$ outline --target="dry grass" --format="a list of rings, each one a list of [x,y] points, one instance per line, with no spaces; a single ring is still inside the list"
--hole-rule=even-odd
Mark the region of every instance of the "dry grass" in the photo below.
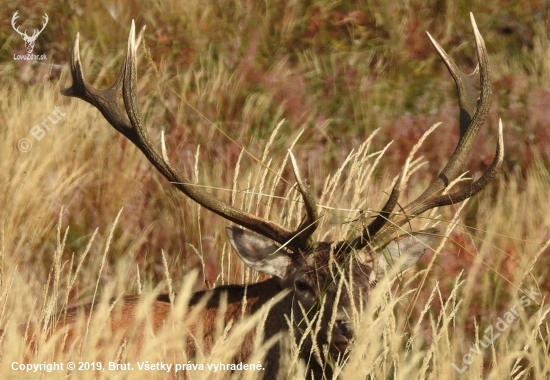
[[[1,222],[0,325],[6,329],[0,363],[1,379],[28,377],[11,369],[11,362],[134,362],[185,363],[183,332],[193,316],[186,316],[185,301],[192,291],[221,284],[257,281],[230,250],[223,232],[227,223],[174,192],[130,143],[117,135],[96,110],[83,102],[62,97],[59,92],[69,78],[66,66],[71,39],[81,31],[81,53],[88,80],[99,87],[111,84],[120,65],[131,18],[147,26],[139,80],[140,104],[153,138],[158,142],[161,128],[166,128],[169,156],[199,185],[225,200],[292,227],[299,223],[301,208],[287,161],[287,149],[292,149],[325,214],[316,237],[320,240],[344,238],[360,226],[352,221],[360,210],[379,208],[411,147],[433,122],[444,122],[419,151],[429,163],[415,173],[400,203],[414,198],[441,167],[453,147],[457,110],[451,81],[422,32],[429,29],[462,67],[473,67],[473,52],[467,12],[473,11],[489,49],[495,86],[493,106],[468,168],[476,173],[492,161],[498,116],[504,118],[506,167],[494,184],[464,206],[450,207],[414,221],[413,230],[438,221],[442,231],[458,222],[437,254],[425,256],[415,272],[398,285],[381,284],[368,305],[352,355],[343,369],[342,378],[486,378],[546,378],[550,372],[547,311],[550,215],[547,211],[549,139],[549,47],[543,5],[536,2],[506,6],[494,0],[479,6],[430,1],[338,3],[323,1],[307,6],[296,0],[275,3],[188,1],[166,1],[149,4],[117,1],[89,4],[1,4],[2,14],[11,16],[18,8],[23,18],[48,13],[51,20],[35,49],[48,54],[48,62],[36,65],[12,60],[24,45],[5,19],[1,34],[0,93],[0,186]],[[173,318],[159,335],[148,334],[141,351],[97,342],[112,340],[101,313],[89,325],[78,347],[65,353],[55,348],[55,339],[40,344],[36,352],[30,351],[16,330],[17,326],[43,321],[68,306],[93,301],[107,307],[106,299],[144,292],[144,319],[154,293],[178,292]],[[524,289],[540,292],[489,348],[482,348],[461,376],[453,368],[483,337],[485,330],[520,302]],[[245,333],[262,322],[262,314],[238,322],[229,333],[222,330],[214,352],[199,354],[196,363],[228,362]],[[46,119],[58,106],[65,114],[39,142],[29,134],[30,128]],[[71,377],[143,378],[143,371],[80,371]],[[302,378],[293,346],[287,359],[289,371],[281,378]],[[34,144],[29,152],[21,152],[16,143],[26,137]],[[260,362],[266,350],[260,340],[252,363]],[[60,378],[70,374],[63,370],[31,377]],[[191,378],[217,378],[206,371],[194,371]],[[391,139],[395,140],[377,164],[379,153]],[[257,372],[247,371],[233,377],[256,378]],[[163,372],[149,372],[153,377],[166,378]]]

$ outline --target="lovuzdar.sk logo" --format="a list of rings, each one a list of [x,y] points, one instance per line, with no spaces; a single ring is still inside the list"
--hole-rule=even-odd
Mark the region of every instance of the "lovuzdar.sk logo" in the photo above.
[[[16,26],[16,20],[19,16],[17,10],[12,18],[11,23],[14,30],[21,36],[25,43],[25,48],[28,54],[14,54],[14,60],[47,60],[46,54],[38,55],[33,54],[35,42],[39,35],[43,32],[45,28],[48,23],[49,19],[48,15],[45,13],[43,17],[44,19],[41,30],[35,29],[30,37],[27,33],[27,28],[23,33],[19,29],[20,27]]]

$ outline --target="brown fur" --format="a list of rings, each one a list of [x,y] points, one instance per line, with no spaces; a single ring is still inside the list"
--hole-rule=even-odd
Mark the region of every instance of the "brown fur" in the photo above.
[[[198,292],[192,295],[188,303],[187,316],[199,305],[204,305],[193,323],[182,323],[181,339],[186,339],[186,360],[195,358],[197,346],[207,355],[218,338],[216,328],[222,298],[227,304],[223,320],[224,326],[257,312],[286,288],[290,292],[269,309],[262,331],[264,342],[282,332],[286,332],[269,350],[262,364],[265,369],[262,375],[264,379],[274,379],[279,371],[279,366],[285,339],[295,338],[297,342],[301,340],[303,332],[306,328],[306,320],[323,324],[315,338],[307,336],[300,350],[301,359],[307,364],[309,374],[317,378],[332,378],[332,371],[325,358],[319,363],[312,353],[312,346],[331,345],[331,337],[336,326],[329,326],[335,303],[350,316],[352,304],[359,305],[362,297],[366,299],[370,286],[367,280],[372,270],[369,265],[360,263],[355,257],[348,254],[330,253],[330,244],[321,244],[316,255],[293,256],[292,271],[286,284],[281,279],[273,278],[248,286],[232,285],[221,286],[211,290]],[[109,344],[116,340],[121,344],[126,343],[139,349],[143,344],[146,333],[158,333],[168,320],[173,307],[167,294],[157,296],[150,306],[147,320],[139,320],[137,316],[142,297],[137,295],[127,296],[119,300],[111,301],[111,309],[108,319],[108,325],[112,333]],[[60,313],[52,324],[47,339],[62,331],[59,349],[66,351],[75,347],[84,331],[83,327],[90,316],[96,317],[103,304],[74,307]],[[255,331],[250,331],[233,357],[233,363],[246,362],[253,352]],[[308,300],[298,301],[299,295],[294,288],[294,278],[298,278],[316,289],[310,305]],[[36,350],[39,333],[23,325],[19,331],[27,337],[29,345]],[[355,284],[354,303],[350,298],[351,293],[344,288],[337,296],[339,279],[344,277]],[[295,337],[290,337],[287,320],[294,320]],[[334,346],[331,351],[337,355],[343,353]]]

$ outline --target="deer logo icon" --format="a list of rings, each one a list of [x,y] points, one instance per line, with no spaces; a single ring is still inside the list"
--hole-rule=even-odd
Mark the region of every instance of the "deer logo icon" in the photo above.
[[[35,42],[38,37],[42,32],[45,28],[48,22],[49,18],[45,12],[44,16],[44,21],[41,30],[34,29],[32,36],[27,35],[26,30],[24,32],[20,32],[19,27],[16,27],[16,20],[18,17],[18,11],[16,11],[11,20],[11,24],[14,30],[22,37],[25,42],[25,47],[28,54],[32,53],[34,48]]]

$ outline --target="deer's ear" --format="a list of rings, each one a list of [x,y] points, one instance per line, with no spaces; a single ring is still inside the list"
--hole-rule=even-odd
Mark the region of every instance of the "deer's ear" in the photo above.
[[[254,233],[249,232],[235,226],[226,227],[226,232],[231,244],[241,259],[247,266],[256,271],[275,276],[281,279],[285,277],[291,264],[291,259],[279,246],[275,245],[272,241]]]
[[[425,252],[426,250],[431,248],[435,243],[441,239],[438,228],[430,228],[428,229],[403,235],[387,244],[381,251],[376,268],[376,274],[377,280],[381,279],[385,274],[393,269],[397,273],[401,272],[409,268],[415,264]]]

